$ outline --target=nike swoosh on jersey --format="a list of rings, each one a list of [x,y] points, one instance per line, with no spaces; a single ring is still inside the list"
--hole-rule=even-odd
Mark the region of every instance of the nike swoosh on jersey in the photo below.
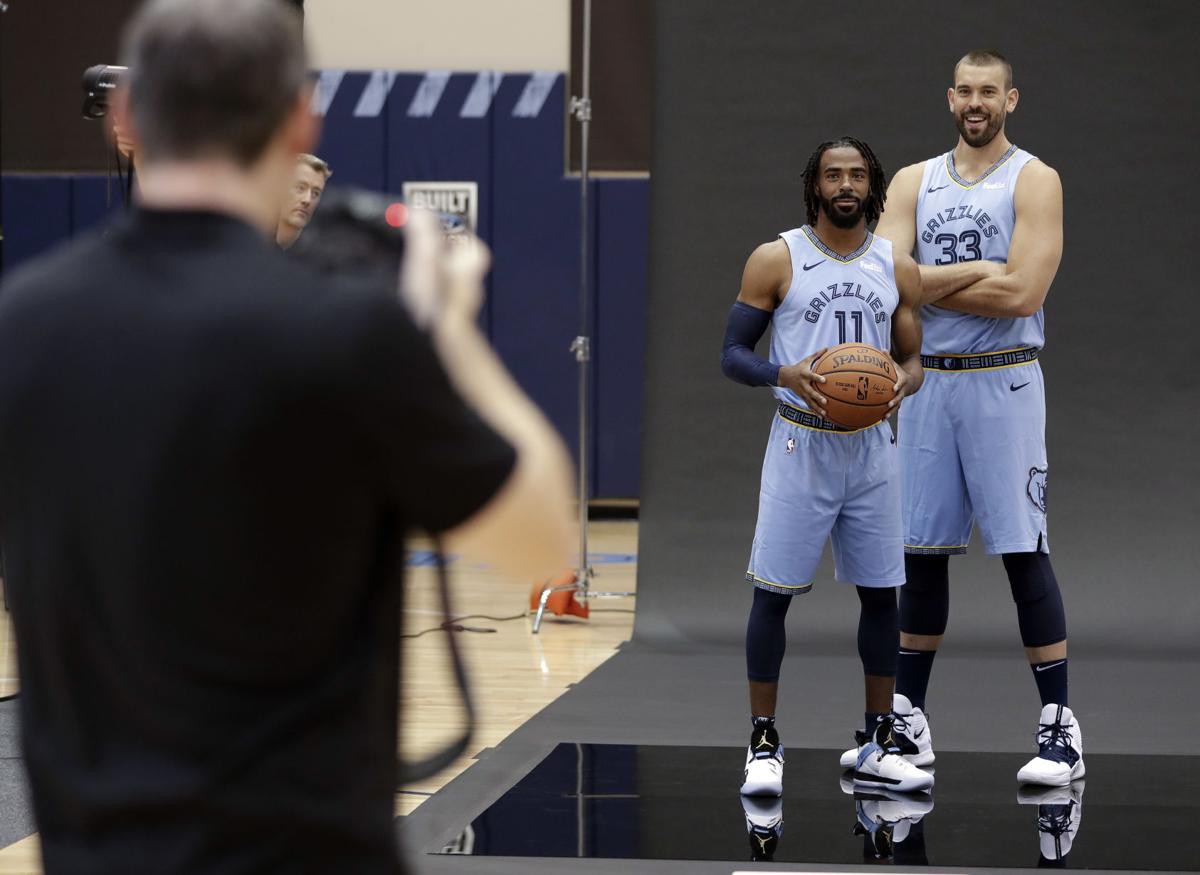
[[[824,263],[824,259],[810,265],[806,264],[802,266],[803,271],[807,271],[812,269]]]
[[[1030,384],[1026,382],[1018,385],[1010,383],[1010,391],[1014,392]]]
[[[1039,666],[1035,667],[1035,671],[1039,672],[1053,668],[1057,667],[1064,664],[1066,660],[1055,662],[1048,665]]]
[[[941,190],[948,188],[950,184],[948,184],[935,188],[931,187],[927,189],[927,193],[934,193]]]

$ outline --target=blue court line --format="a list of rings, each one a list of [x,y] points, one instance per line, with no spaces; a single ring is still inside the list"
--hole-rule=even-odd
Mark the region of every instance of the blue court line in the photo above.
[[[637,560],[636,554],[620,553],[589,553],[589,565],[632,564]],[[427,550],[415,550],[408,553],[406,560],[407,567],[433,567],[436,563],[433,551]],[[453,565],[459,557],[452,555],[446,557],[447,565]]]

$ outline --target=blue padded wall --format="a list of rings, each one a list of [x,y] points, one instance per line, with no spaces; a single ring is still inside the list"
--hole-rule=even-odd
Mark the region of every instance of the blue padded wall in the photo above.
[[[578,440],[578,366],[568,348],[579,332],[579,179],[564,174],[567,93],[563,74],[425,73],[326,70],[320,74],[313,110],[325,117],[317,152],[335,170],[331,185],[354,185],[399,194],[406,181],[475,181],[479,189],[478,232],[493,250],[493,268],[481,323],[506,364],[574,450]],[[592,369],[589,466],[593,497],[637,497],[648,223],[648,179],[593,179],[589,191]],[[2,268],[7,269],[106,218],[104,176],[81,176],[4,176],[5,243]],[[114,211],[121,205],[119,183],[113,182]]]
[[[72,177],[72,236],[102,224],[121,210],[124,204],[123,193],[123,182],[114,175],[111,185],[106,177],[101,175],[77,175]]]
[[[493,200],[493,343],[518,380],[552,420],[572,449],[578,442],[578,367],[568,347],[579,332],[579,184],[563,176],[565,94],[563,77],[558,77],[542,112],[534,117],[513,117],[512,110],[523,84],[510,77],[497,95],[501,109],[495,114]]]
[[[478,187],[478,233],[488,244],[492,242],[491,202],[492,154],[492,97],[494,84],[500,81],[499,73],[453,74],[430,73],[425,75],[402,74],[396,77],[386,108],[386,135],[388,150],[385,178],[387,189],[399,193],[406,181],[475,181]],[[481,318],[482,327],[493,339],[491,313],[495,290],[491,279]]]
[[[380,78],[372,73],[336,71],[324,71],[317,85],[316,105],[324,109],[323,132],[316,152],[333,168],[332,185],[355,185],[378,191],[386,191],[386,122],[380,111],[370,115],[371,106],[358,107],[373,79]]]
[[[72,232],[72,180],[69,176],[5,175],[0,183],[3,187],[1,197],[3,204],[3,269],[8,270],[49,249],[57,243],[70,237]]]

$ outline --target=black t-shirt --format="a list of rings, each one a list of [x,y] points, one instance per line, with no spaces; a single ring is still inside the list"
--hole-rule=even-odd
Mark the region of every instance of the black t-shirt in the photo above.
[[[397,872],[393,822],[402,533],[413,526],[436,532],[467,519],[496,493],[513,468],[515,452],[453,392],[430,344],[393,297],[377,287],[319,276],[296,264],[238,219],[209,213],[133,211],[105,237],[89,237],[15,274],[0,290],[0,529],[19,649],[24,748],[47,872]]]

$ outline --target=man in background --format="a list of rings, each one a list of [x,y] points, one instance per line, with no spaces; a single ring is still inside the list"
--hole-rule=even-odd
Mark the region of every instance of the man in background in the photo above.
[[[294,177],[281,210],[276,235],[276,242],[283,249],[290,248],[311,219],[332,173],[331,166],[313,154],[303,153],[297,156]]]
[[[316,142],[299,18],[279,0],[151,0],[125,30],[123,58],[132,75],[112,111],[138,147],[142,196],[103,236],[91,234],[11,274],[0,291],[0,536],[19,651],[23,747],[46,873],[158,872],[398,872],[394,822],[403,534],[414,527],[439,535],[447,551],[483,560],[523,581],[543,578],[570,563],[573,539],[568,456],[552,428],[506,373],[474,325],[486,261],[481,245],[440,250],[436,228],[410,236],[404,289],[438,297],[422,330],[395,295],[364,279],[325,277],[281,256],[272,241],[297,158]]]

